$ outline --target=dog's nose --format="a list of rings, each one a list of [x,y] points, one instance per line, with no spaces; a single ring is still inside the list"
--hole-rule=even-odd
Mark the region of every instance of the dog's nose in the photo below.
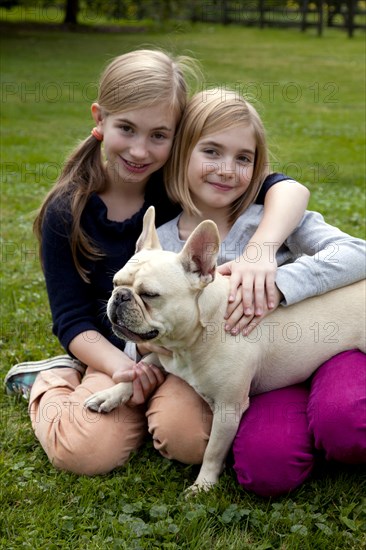
[[[116,292],[114,296],[114,300],[116,304],[117,305],[123,302],[130,301],[132,297],[132,292],[128,289],[119,289],[118,292]]]

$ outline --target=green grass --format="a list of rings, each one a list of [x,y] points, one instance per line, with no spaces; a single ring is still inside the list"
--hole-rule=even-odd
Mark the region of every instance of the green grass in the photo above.
[[[210,85],[239,87],[256,98],[267,128],[277,169],[282,169],[308,186],[312,193],[310,208],[320,210],[329,222],[352,234],[364,237],[365,202],[364,175],[364,43],[362,35],[350,40],[338,31],[328,31],[321,40],[312,32],[269,30],[197,25],[191,28],[185,24],[163,34],[82,34],[3,28],[1,67],[2,77],[2,278],[1,375],[16,361],[44,358],[62,351],[50,331],[50,317],[45,289],[31,228],[35,210],[55,179],[66,153],[91,130],[90,104],[95,97],[95,85],[102,68],[113,56],[142,45],[155,45],[179,53],[193,53],[202,61]],[[55,471],[48,462],[31,429],[25,403],[0,395],[1,484],[0,548],[75,549],[235,549],[366,549],[365,472],[363,468],[321,464],[310,480],[290,496],[271,500],[261,499],[240,489],[229,469],[212,492],[187,502],[180,497],[182,490],[194,480],[197,468],[169,462],[153,451],[150,441],[123,469],[92,479]]]

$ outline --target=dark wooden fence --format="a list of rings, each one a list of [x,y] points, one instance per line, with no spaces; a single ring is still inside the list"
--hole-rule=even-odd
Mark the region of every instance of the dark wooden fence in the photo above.
[[[320,36],[326,27],[332,27],[346,30],[349,36],[353,36],[355,29],[366,29],[366,0],[184,0],[110,0],[106,2],[99,0],[33,0],[0,0],[0,7],[10,10],[14,6],[23,6],[26,13],[27,7],[37,9],[33,6],[62,6],[66,9],[66,21],[76,23],[78,13],[86,10],[94,15],[99,14],[108,19],[122,19],[140,21],[147,19],[152,19],[160,22],[167,20],[186,20],[209,23],[233,24],[251,26],[256,26],[261,28],[270,27],[299,28],[302,32],[312,27]]]
[[[346,30],[349,36],[353,35],[355,29],[366,29],[366,3],[353,0],[342,1],[338,0],[329,1],[315,0],[300,0],[296,2],[255,0],[251,1],[211,0],[203,1],[193,1],[191,19],[197,21],[227,24],[238,24],[250,26],[267,27],[297,27],[303,31],[309,28],[315,28],[318,34],[321,35],[325,27],[336,27]]]

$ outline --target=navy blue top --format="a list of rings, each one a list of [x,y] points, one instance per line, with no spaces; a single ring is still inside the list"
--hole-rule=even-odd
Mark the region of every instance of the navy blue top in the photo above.
[[[180,208],[169,201],[166,195],[161,174],[159,172],[150,178],[147,186],[144,205],[139,212],[123,222],[110,221],[107,217],[107,207],[97,194],[92,194],[82,214],[81,224],[83,229],[95,244],[105,255],[95,260],[82,259],[82,266],[89,270],[90,284],[83,281],[76,269],[72,256],[69,242],[71,215],[66,201],[55,200],[47,208],[42,230],[42,258],[47,289],[53,322],[53,331],[64,348],[69,352],[69,343],[81,332],[96,331],[104,336],[119,349],[124,349],[124,341],[116,337],[111,330],[111,326],[106,314],[106,305],[113,287],[112,279],[115,273],[122,268],[134,253],[136,242],[142,230],[142,219],[148,207],[154,204],[156,211],[156,225],[158,226],[170,220],[178,215]],[[288,178],[282,174],[276,173],[266,177],[256,202],[262,205],[266,193],[271,186]],[[91,341],[95,341],[95,333],[90,333]]]

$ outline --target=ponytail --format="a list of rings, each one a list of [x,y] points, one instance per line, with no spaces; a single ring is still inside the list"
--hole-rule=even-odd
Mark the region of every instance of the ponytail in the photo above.
[[[107,175],[102,162],[101,143],[97,138],[92,135],[82,142],[68,158],[56,183],[46,197],[34,222],[33,228],[40,245],[40,255],[42,261],[42,230],[48,206],[52,204],[57,204],[67,205],[67,211],[71,218],[71,229],[69,235],[72,256],[77,270],[84,281],[89,282],[88,272],[79,259],[83,257],[94,260],[104,255],[95,245],[81,227],[81,215],[92,193],[99,193],[104,190],[108,182]]]

